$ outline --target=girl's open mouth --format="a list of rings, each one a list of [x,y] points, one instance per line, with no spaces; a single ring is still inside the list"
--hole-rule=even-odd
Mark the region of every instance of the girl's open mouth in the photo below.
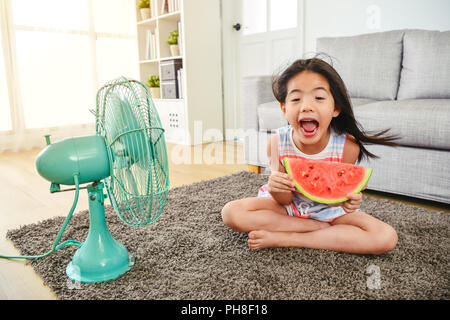
[[[317,133],[319,126],[319,124],[316,120],[312,119],[304,119],[299,121],[301,131],[303,135],[308,137],[313,136]]]

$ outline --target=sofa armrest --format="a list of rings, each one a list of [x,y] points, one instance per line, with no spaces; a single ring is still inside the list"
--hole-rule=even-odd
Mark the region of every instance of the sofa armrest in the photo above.
[[[257,131],[259,130],[257,107],[258,105],[275,100],[272,90],[272,76],[254,76],[250,77],[243,77],[241,84],[241,112],[242,126],[244,130],[253,129]]]
[[[245,163],[256,166],[268,166],[268,161],[266,151],[267,141],[269,133],[259,131],[258,111],[257,109],[258,105],[275,100],[272,90],[272,76],[254,76],[252,77],[243,77],[241,84],[241,111],[242,127],[244,131],[244,153]]]

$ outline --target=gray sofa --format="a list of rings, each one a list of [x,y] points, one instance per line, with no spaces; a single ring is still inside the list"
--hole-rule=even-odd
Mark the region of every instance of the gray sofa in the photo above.
[[[322,52],[331,56],[333,65],[340,74],[346,84],[352,103],[356,118],[366,131],[391,128],[391,132],[400,136],[400,147],[390,147],[374,145],[367,146],[368,150],[378,155],[379,159],[365,160],[360,164],[374,169],[369,185],[369,189],[441,202],[450,204],[450,31],[445,32],[421,30],[396,30],[348,37],[322,38],[317,40],[317,53]],[[267,139],[277,128],[287,124],[272,93],[271,86],[271,76],[243,77],[242,84],[242,117],[245,134],[244,146],[246,163],[253,166],[268,167],[266,152]]]

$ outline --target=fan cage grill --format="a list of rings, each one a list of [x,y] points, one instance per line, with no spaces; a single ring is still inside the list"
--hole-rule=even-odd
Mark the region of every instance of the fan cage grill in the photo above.
[[[164,133],[157,111],[145,85],[138,81],[122,77],[106,83],[98,92],[97,97],[96,122],[96,130],[98,134],[104,137],[110,161],[110,176],[104,180],[112,204],[121,220],[129,225],[137,226],[151,224],[159,218],[166,204],[169,185],[168,161]]]

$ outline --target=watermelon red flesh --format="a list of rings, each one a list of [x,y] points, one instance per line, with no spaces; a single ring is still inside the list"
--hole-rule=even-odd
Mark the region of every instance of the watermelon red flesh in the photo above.
[[[301,158],[289,158],[285,157],[283,161],[287,173],[293,176],[296,189],[301,193],[310,199],[319,203],[332,204],[343,202],[349,199],[345,196],[350,193],[359,193],[366,185],[372,173],[372,169],[346,163],[335,163],[318,160],[305,159]]]

